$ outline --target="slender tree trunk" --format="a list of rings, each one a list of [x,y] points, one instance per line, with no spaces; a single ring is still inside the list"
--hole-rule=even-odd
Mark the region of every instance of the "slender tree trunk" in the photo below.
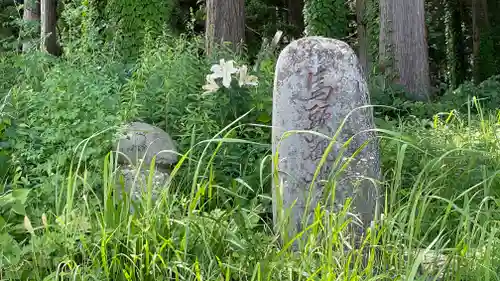
[[[24,7],[23,16],[23,20],[26,22],[27,26],[25,37],[23,41],[22,48],[22,52],[26,52],[31,48],[33,44],[32,40],[35,36],[35,34],[39,34],[40,22],[40,4],[39,0],[25,0]]]
[[[473,44],[472,55],[473,81],[477,84],[480,79],[480,70],[479,66],[480,54],[480,38],[479,17],[478,4],[476,0],[472,0],[472,14],[473,36]]]
[[[433,36],[431,37],[427,36],[429,64],[431,86],[438,85],[442,82],[446,81],[448,71],[447,69],[446,36]],[[446,19],[445,15],[446,11],[446,0],[426,0],[425,5],[427,33],[436,31],[445,33],[446,28]],[[438,88],[431,88],[434,89]]]
[[[488,29],[491,27],[488,15],[488,1],[486,0],[480,0],[481,8],[480,13],[481,11],[481,16],[483,24],[487,30]]]
[[[495,66],[494,73],[500,73],[500,21],[498,16],[497,16],[500,12],[500,1],[496,0],[489,0],[487,3],[488,7],[488,11],[489,21],[492,38],[491,38],[494,43],[494,57],[493,62]]]
[[[359,46],[358,47],[358,56],[366,78],[368,78],[371,68],[370,62],[371,62],[369,50],[369,38],[368,38],[366,22],[367,22],[366,16],[366,9],[365,0],[356,0],[357,29],[358,41]]]
[[[304,0],[286,0],[287,2],[287,12],[288,24],[289,24],[294,27],[294,30],[292,34],[294,36],[300,37],[304,31],[304,26],[305,26],[304,22],[303,13],[304,4]]]
[[[446,26],[447,57],[448,73],[448,81],[453,88],[457,88],[460,84],[464,83],[466,79],[467,57],[465,50],[465,44],[464,33],[462,25],[463,21],[463,0],[447,0],[445,5],[446,13],[445,18],[447,19]]]
[[[472,14],[473,36],[472,65],[473,81],[476,83],[480,83],[490,75],[493,74],[490,69],[495,68],[489,64],[491,64],[490,58],[493,58],[493,47],[489,37],[490,27],[488,16],[487,0],[472,0]]]
[[[428,101],[430,97],[430,83],[428,53],[428,47],[426,35],[425,21],[424,0],[380,0],[380,54],[381,64],[383,71],[390,75],[395,74],[395,77],[390,77],[393,81],[403,86],[409,94],[411,99],[417,100]]]
[[[216,45],[231,42],[231,48],[236,51],[245,40],[245,0],[207,0],[206,5],[206,29],[205,33],[206,37],[206,52],[210,55]]]
[[[57,42],[57,38],[56,25],[57,21],[56,4],[56,0],[41,0],[41,31],[42,49],[50,54],[55,55],[59,55],[59,48]]]

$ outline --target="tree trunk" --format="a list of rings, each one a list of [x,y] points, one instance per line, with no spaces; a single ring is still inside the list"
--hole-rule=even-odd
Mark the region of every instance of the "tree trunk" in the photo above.
[[[39,0],[26,0],[24,4],[23,19],[27,25],[25,37],[23,41],[22,48],[22,52],[27,52],[31,48],[33,44],[32,40],[35,36],[35,34],[39,34],[40,16],[40,4]]]
[[[500,4],[498,0],[491,0],[487,2],[488,8],[488,12],[490,28],[492,38],[491,38],[494,43],[494,56],[493,63],[495,66],[494,73],[500,73],[500,21],[498,16],[497,16],[500,12]]]
[[[476,0],[472,0],[472,16],[473,34],[473,38],[472,61],[472,65],[473,81],[477,84],[480,79],[480,70],[479,66],[480,52],[480,38],[479,17],[478,4]]]
[[[492,71],[493,68],[491,59],[493,58],[493,47],[489,37],[490,28],[489,24],[487,2],[484,0],[472,0],[472,14],[473,36],[472,65],[472,74],[474,83],[479,83],[493,74]]]
[[[381,68],[387,74],[396,76],[391,77],[393,81],[403,86],[410,96],[408,97],[415,100],[429,101],[430,95],[430,83],[428,53],[428,47],[426,34],[425,21],[424,0],[380,0],[380,52]]]
[[[427,36],[429,67],[431,86],[439,86],[436,88],[432,88],[438,90],[440,84],[446,81],[448,71],[447,69],[446,36],[437,36],[437,33],[445,33],[446,27],[446,19],[445,15],[446,11],[445,7],[447,0],[425,0],[425,18],[427,30],[427,35],[431,32],[434,36]]]
[[[370,62],[369,49],[369,41],[367,32],[367,28],[366,24],[367,20],[365,16],[366,12],[365,0],[356,0],[357,29],[358,45],[358,54],[359,60],[366,78],[368,78],[371,70]]]
[[[467,58],[465,51],[465,45],[464,32],[462,27],[463,19],[463,0],[447,0],[445,5],[446,13],[445,17],[447,21],[446,24],[447,60],[448,70],[448,82],[452,88],[456,88],[466,80]]]
[[[206,52],[209,56],[216,45],[221,45],[227,42],[231,43],[231,49],[235,51],[239,49],[240,45],[244,43],[245,35],[245,0],[207,0],[206,5],[206,24],[205,28],[206,44]]]
[[[57,38],[56,25],[57,21],[56,6],[56,0],[41,0],[41,38],[42,44],[41,48],[45,51],[52,55],[59,55],[59,48],[57,42]]]
[[[304,31],[304,20],[303,16],[304,0],[287,0],[287,10],[288,24],[292,26],[293,26],[294,29],[291,35],[300,37]]]

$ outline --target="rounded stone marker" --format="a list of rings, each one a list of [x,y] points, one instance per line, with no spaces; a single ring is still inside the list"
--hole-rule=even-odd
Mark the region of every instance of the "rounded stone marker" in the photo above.
[[[117,142],[115,146],[115,150],[117,149],[131,159],[129,160],[123,155],[119,154],[118,159],[118,163],[123,164],[130,164],[136,166],[144,156],[144,163],[143,167],[148,167],[155,155],[157,155],[155,162],[157,166],[167,166],[177,163],[178,159],[178,155],[172,152],[160,152],[166,150],[177,151],[176,145],[168,133],[159,128],[146,123],[138,122],[131,122],[133,123],[127,124],[123,132],[123,136]]]
[[[335,211],[342,207],[347,197],[352,197],[351,211],[361,220],[361,231],[373,220],[379,198],[377,187],[371,179],[379,180],[381,175],[378,144],[375,133],[369,130],[374,129],[372,108],[355,109],[370,104],[367,85],[354,51],[344,42],[328,38],[313,36],[293,41],[282,50],[276,65],[273,98],[273,121],[272,141],[273,157],[278,153],[278,163],[273,159],[273,166],[278,168],[277,181],[273,181],[273,211],[275,226],[284,219],[289,219],[289,231],[290,238],[305,228],[302,222],[307,221],[305,227],[312,222],[314,210],[318,203]],[[350,112],[350,114],[333,144],[333,148],[314,183],[314,189],[309,193],[309,187],[322,157],[331,140],[309,133],[292,133],[282,140],[284,133],[293,130],[304,130],[317,132],[332,138]],[[332,182],[330,175],[335,173],[361,146],[365,146],[334,180],[336,184],[334,206],[330,206],[332,185],[324,185],[328,181]],[[289,218],[284,217],[293,203],[294,204]],[[340,165],[334,165],[337,158],[341,159]],[[352,137],[350,143],[343,148],[344,144]],[[306,218],[302,217],[307,206]]]

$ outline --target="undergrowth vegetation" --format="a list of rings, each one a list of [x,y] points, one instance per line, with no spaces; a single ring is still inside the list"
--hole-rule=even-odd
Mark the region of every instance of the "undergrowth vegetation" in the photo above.
[[[201,39],[165,35],[142,49],[136,63],[124,62],[112,52],[89,53],[87,49],[67,52],[62,59],[35,52],[22,55],[3,53],[0,61],[1,89],[0,123],[0,280],[416,280],[427,273],[427,280],[499,280],[500,261],[498,237],[499,225],[500,118],[497,111],[500,82],[496,76],[477,86],[468,83],[447,92],[431,104],[404,101],[398,89],[386,89],[372,82],[372,103],[391,107],[375,107],[384,175],[382,186],[386,193],[383,219],[371,226],[362,249],[350,249],[348,207],[334,215],[318,207],[314,224],[307,230],[309,239],[295,251],[278,240],[271,218],[271,161],[270,156],[272,89],[276,53],[269,53],[254,66],[248,58],[235,56],[227,50],[219,50],[210,59],[201,54]],[[116,197],[116,155],[110,152],[118,130],[123,123],[139,120],[154,124],[171,133],[183,154],[159,200],[154,202],[145,197],[133,213],[129,212],[130,199]],[[234,87],[207,94],[201,91],[211,66],[223,58],[247,65],[259,82],[256,87]]]

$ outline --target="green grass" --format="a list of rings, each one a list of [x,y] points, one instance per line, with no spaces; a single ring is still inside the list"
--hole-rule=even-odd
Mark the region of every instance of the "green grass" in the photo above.
[[[274,229],[271,216],[271,168],[269,114],[274,61],[268,57],[258,66],[259,88],[223,91],[201,99],[201,88],[210,65],[218,59],[199,57],[198,42],[175,38],[170,40],[146,51],[133,67],[123,65],[104,54],[88,57],[77,54],[58,61],[36,53],[2,59],[0,70],[6,79],[1,88],[10,94],[0,113],[0,142],[11,166],[0,184],[0,280],[316,280],[499,280],[498,229],[500,216],[499,197],[500,177],[499,118],[491,102],[483,109],[478,101],[448,104],[444,98],[428,107],[419,103],[404,103],[400,112],[380,109],[376,112],[384,176],[381,186],[385,191],[383,218],[370,227],[361,249],[353,248],[349,230],[352,219],[348,215],[349,207],[337,213],[326,212],[322,206],[315,206],[315,219],[302,235],[305,239],[295,252],[277,236],[286,228]],[[120,199],[113,191],[117,188],[116,155],[106,146],[113,130],[124,121],[142,119],[171,131],[184,153],[157,201],[150,200],[146,193],[130,213],[131,198]],[[427,113],[436,108],[444,113],[430,120]],[[151,177],[146,186],[135,186],[151,193]],[[490,95],[498,84],[492,83],[484,96]],[[238,104],[243,99],[248,102],[248,109]],[[467,101],[467,92],[461,92],[459,97]]]
[[[456,179],[451,176],[455,169],[449,162],[445,168],[442,161],[458,150],[471,150],[470,145],[427,158],[426,164],[410,179],[405,179],[403,167],[414,147],[412,143],[399,139],[396,145],[394,166],[386,168],[386,186],[385,211],[382,221],[373,225],[363,243],[363,249],[350,249],[348,208],[336,214],[326,212],[318,208],[315,220],[304,235],[310,237],[295,252],[280,243],[271,225],[262,218],[270,198],[263,196],[253,199],[230,193],[210,181],[210,166],[196,165],[189,179],[175,180],[178,175],[174,170],[172,180],[164,189],[160,200],[153,202],[145,197],[132,215],[128,210],[130,201],[120,200],[113,194],[115,172],[114,153],[107,154],[101,175],[104,183],[103,194],[96,194],[94,188],[87,180],[85,172],[67,174],[66,185],[57,187],[60,193],[55,210],[46,210],[47,222],[43,223],[41,217],[29,216],[33,230],[21,240],[15,241],[2,237],[2,253],[1,280],[268,280],[419,280],[422,271],[441,278],[424,280],[498,280],[498,219],[500,214],[495,193],[494,177],[485,174],[475,185],[447,197]],[[245,207],[224,202],[216,209],[207,208],[211,199],[210,192],[223,194],[230,200],[247,200]],[[461,129],[480,131],[484,139],[496,129],[496,124],[484,119],[477,121],[478,126],[457,127]],[[8,233],[24,231],[15,225],[7,225],[2,228]],[[192,155],[186,154],[175,168],[182,170]],[[224,138],[213,139],[222,147],[236,140]],[[205,156],[214,159],[217,151],[210,153],[209,144],[205,143]],[[175,182],[191,182],[190,186],[174,186]],[[369,253],[367,261],[363,263],[363,253]],[[261,185],[247,188],[264,189]],[[190,188],[189,192],[182,192],[181,188]],[[395,134],[382,137],[394,139]],[[422,263],[425,270],[418,268]]]

